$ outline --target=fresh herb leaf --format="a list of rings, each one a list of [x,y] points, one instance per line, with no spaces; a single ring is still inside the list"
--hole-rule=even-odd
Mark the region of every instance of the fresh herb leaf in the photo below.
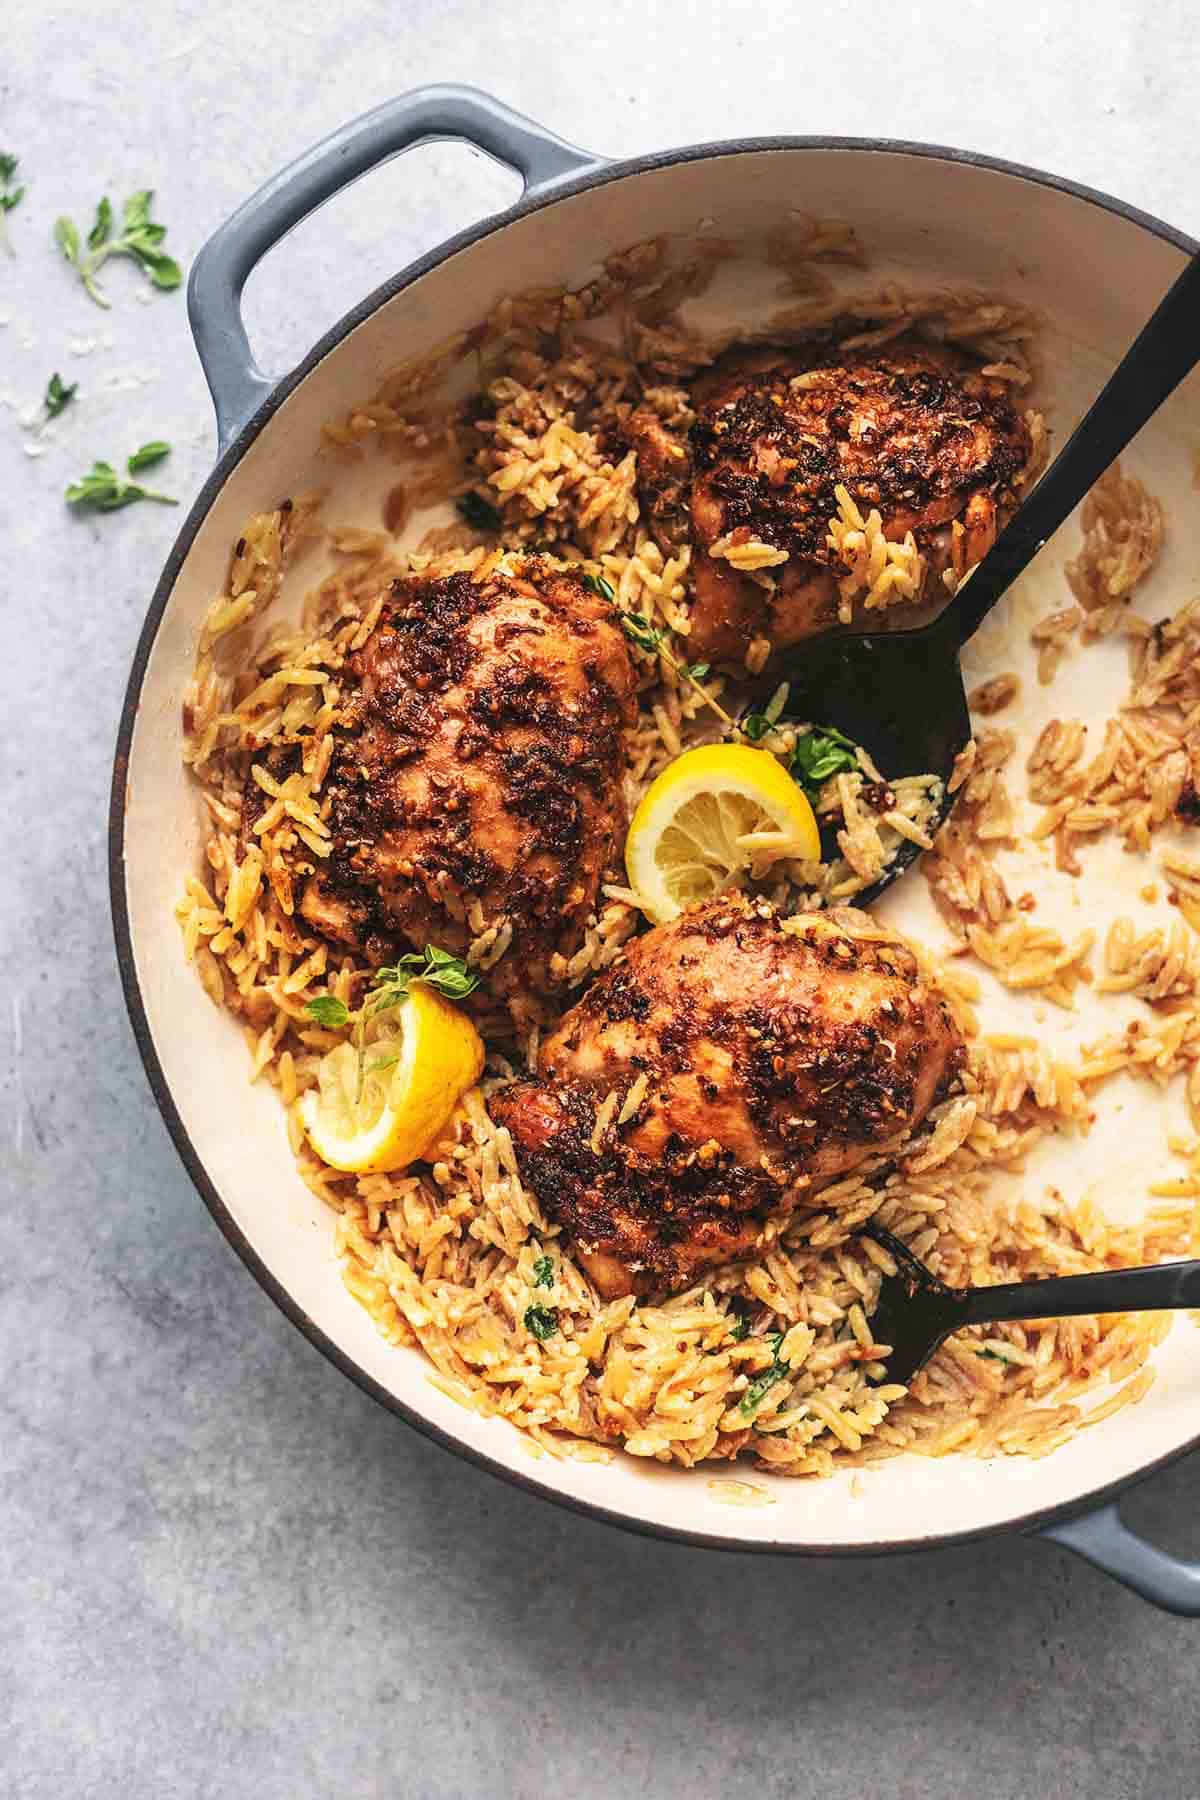
[[[100,511],[118,510],[137,501],[146,500],[169,505],[179,504],[176,499],[120,475],[108,462],[97,460],[88,473],[66,488],[65,497],[69,505]]]
[[[373,1014],[399,1004],[406,998],[409,986],[414,979],[423,980],[449,998],[457,1000],[467,997],[479,985],[479,976],[461,959],[435,945],[430,945],[422,952],[414,952],[401,956],[396,964],[379,970],[368,1003],[368,1010]]]
[[[691,681],[701,680],[711,672],[711,664],[707,662],[698,662],[690,665],[681,665],[683,671]]]
[[[752,742],[758,742],[775,727],[785,707],[790,689],[788,683],[782,683],[775,691],[766,708],[759,712],[752,712],[744,716],[740,728],[744,736]]]
[[[744,1417],[752,1417],[771,1388],[790,1373],[790,1365],[777,1359],[770,1367],[756,1378],[749,1386],[741,1401],[739,1409]]]
[[[160,462],[170,454],[171,445],[163,441],[152,441],[143,445],[128,458],[127,468],[131,474],[135,474]]]
[[[66,259],[78,267],[80,259],[81,245],[79,233],[73,222],[69,218],[60,217],[56,220],[53,230],[54,241]]]
[[[649,653],[657,654],[663,647],[669,634],[666,627],[654,625],[642,615],[637,613],[621,614],[622,628],[629,639],[639,648]]]
[[[526,1328],[539,1342],[545,1342],[558,1332],[558,1309],[551,1307],[546,1307],[534,1304],[528,1307],[525,1312],[523,1321]]]
[[[58,417],[71,402],[77,391],[78,383],[64,384],[59,373],[54,372],[49,380],[44,397],[44,406],[48,418],[52,419]]]
[[[771,1349],[773,1356],[778,1363],[781,1348],[786,1334],[782,1330],[767,1334],[766,1341]]]
[[[552,1287],[554,1278],[554,1269],[553,1260],[550,1256],[543,1254],[533,1261],[533,1286],[538,1287]]]
[[[728,1334],[729,1340],[736,1343],[744,1341],[749,1334],[750,1326],[750,1315],[748,1310],[735,1309],[735,1301],[730,1302],[730,1311],[734,1322]]]
[[[792,776],[811,798],[815,798],[826,781],[837,773],[856,770],[858,766],[857,750],[854,742],[832,727],[820,727],[811,730],[798,738],[793,751],[791,769]]]
[[[97,206],[96,217],[87,239],[88,248],[95,251],[105,244],[111,236],[114,216],[111,203],[107,197],[103,197]]]
[[[331,995],[320,995],[306,1002],[304,1010],[308,1016],[321,1026],[331,1029],[337,1029],[346,1025],[350,1017],[349,1009],[341,999]]]
[[[610,602],[615,601],[615,590],[610,582],[603,576],[587,574],[584,578],[586,585],[599,596]]]
[[[11,256],[15,254],[3,217],[11,212],[18,206],[26,191],[25,185],[13,186],[19,159],[16,155],[9,153],[0,153],[0,240]]]
[[[502,518],[498,510],[479,494],[472,490],[458,497],[456,504],[458,511],[465,521],[475,529],[491,533],[498,533],[502,526]]]
[[[98,203],[95,218],[86,240],[86,251],[78,229],[71,219],[61,216],[54,225],[54,239],[65,258],[75,267],[88,294],[99,306],[107,308],[111,305],[95,278],[100,268],[110,255],[125,255],[138,263],[155,287],[165,291],[179,287],[183,274],[178,264],[161,249],[167,228],[151,220],[153,190],[140,190],[129,197],[124,204],[120,234],[114,236],[114,210],[107,195]]]
[[[90,471],[78,481],[69,485],[65,492],[68,504],[100,511],[118,510],[140,499],[171,505],[179,504],[174,498],[148,488],[120,474],[108,462],[97,460]],[[149,458],[150,462],[157,462],[168,452],[169,446],[154,444],[145,446],[128,459],[127,468],[129,478],[147,463],[136,461],[149,450],[156,453]]]
[[[989,1347],[981,1347],[975,1351],[976,1355],[983,1358],[997,1361],[1006,1366],[1012,1366],[1012,1362],[1009,1357],[996,1350]]]
[[[158,232],[161,238],[164,228],[151,226],[150,215],[153,196],[153,190],[139,190],[129,197],[124,206],[124,224],[126,231],[140,231],[146,229]],[[111,208],[109,208],[109,216],[111,222]]]

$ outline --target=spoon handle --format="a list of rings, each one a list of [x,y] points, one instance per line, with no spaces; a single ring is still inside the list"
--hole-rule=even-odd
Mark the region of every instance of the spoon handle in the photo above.
[[[1184,1260],[1151,1266],[1062,1277],[970,1289],[958,1321],[962,1324],[981,1324],[1054,1317],[1200,1307],[1200,1260]]]
[[[1094,484],[1200,359],[1200,253],[1189,261],[1049,469],[1029,494],[946,613],[955,625],[960,647],[972,637],[987,614]]]

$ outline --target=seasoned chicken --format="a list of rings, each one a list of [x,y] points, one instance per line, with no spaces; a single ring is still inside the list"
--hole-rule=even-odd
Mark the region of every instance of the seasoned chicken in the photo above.
[[[1015,500],[1013,483],[1031,459],[1030,433],[1001,380],[983,375],[978,361],[955,349],[899,339],[880,348],[859,351],[775,349],[730,352],[695,382],[693,394],[697,415],[687,444],[647,411],[633,413],[625,429],[638,454],[643,505],[659,530],[673,540],[680,534],[681,494],[688,493],[695,591],[690,648],[701,657],[740,668],[752,637],[765,636],[782,649],[837,622],[837,576],[845,571],[827,537],[840,483],[862,509],[879,508],[886,537],[899,542],[911,530],[935,573],[954,563],[959,572],[986,553]],[[766,585],[708,552],[713,544],[732,535],[733,541],[759,540],[789,554],[786,562],[768,569]],[[961,541],[953,543],[951,526],[961,522]]]
[[[623,838],[622,730],[634,717],[634,678],[625,640],[610,606],[578,578],[531,557],[515,573],[398,581],[365,645],[348,662],[345,684],[350,690],[325,786],[335,853],[306,883],[299,911],[321,934],[361,949],[372,962],[433,942],[460,955],[489,929],[511,927],[511,944],[487,979],[490,990],[506,997],[517,1022],[538,1017],[538,997],[562,982],[560,959],[580,949],[602,878]]]
[[[962,1061],[962,1042],[944,1002],[924,980],[912,951],[885,927],[851,908],[784,919],[767,902],[727,893],[636,939],[564,1017],[542,1046],[536,1079],[520,1082],[492,1097],[492,1115],[511,1132],[521,1172],[547,1212],[572,1234],[576,1252],[603,1296],[686,1287],[710,1266],[751,1254],[768,1215],[814,1201],[818,1190],[918,1124],[951,1083]]]

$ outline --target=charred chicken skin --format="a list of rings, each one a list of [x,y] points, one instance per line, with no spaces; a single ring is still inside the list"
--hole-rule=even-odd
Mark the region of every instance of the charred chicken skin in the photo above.
[[[765,636],[779,649],[830,627],[837,620],[839,557],[828,541],[829,522],[838,511],[834,488],[843,483],[863,512],[878,507],[887,538],[900,542],[910,530],[935,572],[954,564],[960,572],[987,552],[1015,502],[1014,483],[1031,459],[1031,436],[1003,381],[984,375],[978,362],[959,350],[899,338],[885,347],[860,351],[769,349],[731,351],[693,384],[696,418],[686,442],[646,410],[632,414],[625,429],[638,454],[642,501],[657,528],[670,537],[690,535],[695,551],[691,649],[704,658],[740,668],[752,637]],[[770,569],[766,586],[709,551],[714,542],[732,536],[734,542],[756,540],[788,553],[788,561]]]
[[[536,1078],[517,1083],[491,1098],[493,1117],[509,1128],[522,1174],[548,1214],[569,1231],[578,1257],[603,1296],[684,1289],[709,1267],[752,1254],[769,1214],[814,1202],[817,1191],[917,1124],[950,1086],[962,1062],[963,1044],[944,1002],[926,982],[908,945],[863,913],[847,908],[783,919],[768,903],[722,895],[637,938],[543,1042]],[[597,1116],[612,1093],[619,1099],[608,1125]]]
[[[492,992],[506,997],[517,1023],[538,1016],[538,994],[559,985],[554,959],[579,950],[601,879],[623,837],[622,731],[634,715],[634,677],[623,634],[608,605],[578,578],[531,557],[518,573],[397,581],[368,640],[348,662],[344,684],[349,691],[326,784],[334,854],[306,883],[299,912],[324,937],[352,946],[376,964],[405,949],[434,943],[460,955],[488,927],[512,925],[511,946],[486,979]]]

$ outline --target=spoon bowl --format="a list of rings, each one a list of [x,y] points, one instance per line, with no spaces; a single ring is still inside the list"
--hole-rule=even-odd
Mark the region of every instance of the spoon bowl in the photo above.
[[[1200,254],[1187,264],[1048,470],[1034,486],[982,561],[964,578],[955,597],[931,623],[906,631],[841,632],[808,640],[773,658],[749,705],[761,710],[783,680],[791,685],[785,717],[836,728],[869,752],[887,779],[931,772],[946,784],[932,830],[940,829],[955,803],[949,785],[956,758],[970,740],[971,723],[959,660],[960,650],[1105,471],[1200,360]],[[905,843],[878,880],[856,897],[856,905],[871,904],[918,857],[920,846]]]
[[[895,1265],[895,1274],[884,1274],[871,1326],[878,1343],[886,1381],[909,1384],[951,1334],[965,1326],[1097,1314],[1194,1308],[1200,1301],[1200,1260],[1185,1260],[1142,1267],[973,1288],[947,1286],[892,1233],[871,1220],[859,1232],[885,1249]]]

